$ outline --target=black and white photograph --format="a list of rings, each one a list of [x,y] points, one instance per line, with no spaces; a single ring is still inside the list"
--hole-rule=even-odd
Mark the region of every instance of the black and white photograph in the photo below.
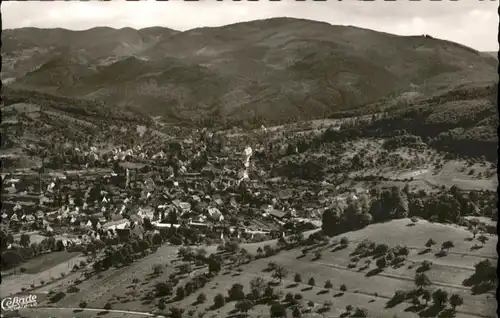
[[[406,1],[323,1],[114,0],[108,1],[6,1],[1,4],[1,248],[1,318],[362,318],[418,318],[422,317],[497,318],[498,162],[499,1]]]

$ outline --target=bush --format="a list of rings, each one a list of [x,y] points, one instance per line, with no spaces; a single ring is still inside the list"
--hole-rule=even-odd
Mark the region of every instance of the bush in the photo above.
[[[274,318],[275,317],[286,317],[286,309],[283,305],[278,303],[275,303],[271,305],[270,310],[270,316]]]
[[[224,306],[225,304],[225,299],[223,295],[219,293],[214,298],[214,304],[215,308],[219,308]]]
[[[294,280],[297,284],[298,283],[302,282],[302,278],[300,274],[298,272],[296,275],[295,273]]]
[[[156,296],[159,297],[163,297],[171,294],[172,292],[172,286],[169,284],[162,282],[158,283],[157,283],[155,287]]]
[[[349,241],[347,237],[342,237],[340,241],[340,243],[343,247],[347,247],[349,243]]]
[[[356,309],[352,316],[355,317],[368,317],[368,313],[366,309],[362,308],[356,308]]]
[[[331,281],[329,280],[328,279],[325,283],[324,287],[327,289],[329,289],[333,287],[333,285]]]
[[[343,284],[340,286],[340,289],[342,292],[346,292],[347,290],[347,288],[345,284]]]
[[[235,285],[234,283],[228,292],[229,299],[233,301],[243,300],[245,298],[245,294],[243,290],[244,286],[240,284],[236,283]]]
[[[396,291],[391,300],[392,301],[398,303],[399,303],[403,302],[406,298],[406,292],[402,291]]]
[[[111,303],[107,302],[104,306],[103,308],[106,310],[108,310],[112,309],[112,307]]]
[[[75,293],[79,292],[79,288],[78,288],[74,285],[72,285],[68,287],[67,292],[70,293]]]
[[[200,293],[197,298],[197,302],[200,303],[200,304],[205,302],[206,300],[206,295],[204,293]]]
[[[179,300],[181,300],[185,298],[186,296],[186,292],[184,287],[183,286],[179,286],[176,291],[176,298]]]
[[[81,301],[79,304],[79,307],[82,308],[82,309],[87,307],[87,303],[85,301]]]
[[[60,292],[55,294],[51,297],[50,298],[50,302],[55,303],[59,301],[65,297],[65,293],[64,292]]]

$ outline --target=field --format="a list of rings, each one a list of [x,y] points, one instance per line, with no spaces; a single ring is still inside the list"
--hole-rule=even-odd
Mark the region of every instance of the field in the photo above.
[[[494,317],[495,303],[494,293],[473,295],[469,287],[464,286],[462,282],[474,273],[474,265],[481,260],[489,259],[495,264],[497,258],[495,250],[497,236],[489,236],[489,240],[481,248],[471,251],[471,247],[477,243],[470,240],[472,234],[462,227],[430,223],[421,219],[412,227],[409,218],[369,226],[359,231],[345,233],[350,243],[346,249],[338,249],[340,237],[333,237],[330,244],[314,247],[305,257],[299,249],[284,251],[272,257],[255,260],[248,264],[224,269],[202,289],[179,301],[173,302],[172,306],[203,312],[207,311],[206,317],[225,317],[232,314],[234,303],[229,303],[217,310],[212,310],[213,298],[217,293],[225,294],[232,284],[241,283],[249,293],[249,281],[255,277],[261,277],[268,281],[273,281],[272,272],[266,270],[270,261],[288,269],[288,275],[275,289],[283,293],[302,294],[304,305],[309,301],[315,302],[315,311],[327,301],[334,303],[330,311],[323,313],[324,317],[338,317],[344,313],[344,308],[349,305],[365,308],[371,317],[415,317],[415,313],[411,311],[411,304],[405,302],[393,307],[387,307],[387,303],[397,290],[409,291],[415,288],[414,281],[416,270],[422,261],[427,260],[434,264],[426,273],[432,283],[431,289],[442,288],[450,294],[455,293],[463,296],[464,304],[457,309],[456,317]],[[101,308],[109,302],[114,310],[131,310],[147,313],[156,309],[155,301],[147,305],[141,298],[153,289],[156,283],[167,280],[181,261],[176,258],[177,247],[163,246],[155,253],[127,267],[104,272],[98,277],[94,276],[78,285],[80,292],[69,294],[56,305],[60,308],[75,308],[83,300],[87,302],[89,308]],[[386,243],[391,247],[397,244],[405,245],[410,249],[410,253],[403,265],[397,268],[388,267],[378,274],[372,274],[375,264],[368,264],[362,257],[354,268],[349,266],[351,255],[358,243],[366,238],[378,244]],[[442,242],[450,239],[455,245],[445,257],[435,256]],[[269,306],[257,305],[249,313],[249,317],[267,317],[269,312]],[[183,284],[196,273],[206,272],[206,266],[195,267],[187,274],[181,275],[179,284]],[[240,245],[251,253],[255,253],[257,248],[273,241]],[[430,237],[438,243],[432,251],[424,253],[425,243]],[[163,270],[159,276],[151,275],[154,264],[162,264]],[[196,304],[196,298],[200,292],[206,293],[207,301],[203,304]],[[334,287],[326,291],[323,287],[327,279],[332,281]],[[296,284],[293,280],[296,273],[302,276],[302,283]],[[312,276],[315,280],[315,287],[310,287],[307,283]],[[317,251],[321,253],[321,258],[314,261],[313,256]],[[215,253],[215,246],[208,246],[207,253]],[[346,284],[347,291],[341,292],[339,287]],[[88,317],[79,312],[78,317]]]
[[[420,190],[433,191],[443,186],[448,187],[456,186],[464,190],[495,190],[498,185],[498,181],[496,177],[496,168],[490,163],[486,162],[482,164],[469,162],[465,160],[445,160],[443,154],[432,149],[418,150],[402,147],[390,152],[388,156],[383,154],[383,139],[362,139],[357,141],[349,142],[345,145],[345,151],[339,154],[343,163],[351,162],[355,155],[363,153],[365,167],[362,169],[350,171],[348,185],[362,187],[367,183],[351,180],[355,178],[371,176],[385,177],[387,181],[379,181],[382,186],[403,186],[408,184],[411,190]],[[373,160],[387,156],[393,158],[382,164],[372,164]]]
[[[61,273],[67,274],[70,273],[74,265],[79,264],[87,258],[78,255],[81,253],[61,251],[62,252],[53,252],[48,254],[44,254],[30,260],[20,266],[14,274],[2,277],[2,288],[0,293],[0,297],[5,297],[8,295],[21,292],[21,288],[30,289],[30,285],[40,286],[42,280],[46,285],[57,279],[61,279]],[[21,267],[25,268],[26,272],[21,274],[19,270]]]

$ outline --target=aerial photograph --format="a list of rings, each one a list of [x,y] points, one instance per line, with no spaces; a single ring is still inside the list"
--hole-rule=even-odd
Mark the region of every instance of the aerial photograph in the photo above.
[[[215,1],[129,1],[105,1],[14,1],[1,3],[1,225],[1,318],[348,318],[418,318],[422,317],[497,318],[497,298],[497,195],[499,1]]]

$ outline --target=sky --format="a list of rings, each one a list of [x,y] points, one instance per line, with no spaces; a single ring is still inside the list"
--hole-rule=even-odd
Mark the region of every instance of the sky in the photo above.
[[[401,0],[390,2],[381,0],[370,2],[352,0],[319,2],[284,0],[280,2],[272,2],[265,0],[259,2],[202,0],[198,2],[188,2],[176,0],[165,2],[148,1],[128,2],[121,0],[113,0],[108,2],[82,1],[22,1],[3,2],[1,5],[3,29],[26,27],[51,28],[63,28],[75,30],[82,30],[100,26],[106,26],[115,28],[130,27],[138,29],[153,26],[162,26],[182,31],[198,27],[227,25],[233,23],[275,17],[294,17],[326,22],[337,25],[351,25],[401,35],[417,35],[428,34],[434,37],[460,43],[481,51],[498,51],[498,10],[499,0],[480,0],[436,1],[426,0],[418,1]]]

